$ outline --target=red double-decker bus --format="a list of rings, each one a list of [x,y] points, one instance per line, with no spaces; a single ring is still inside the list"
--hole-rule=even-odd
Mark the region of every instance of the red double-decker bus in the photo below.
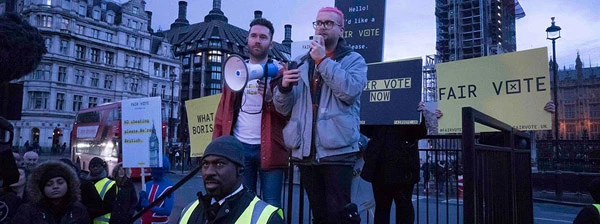
[[[110,176],[114,167],[120,162],[122,162],[121,109],[121,102],[114,102],[90,108],[83,109],[79,111],[76,117],[71,134],[71,159],[74,163],[79,165],[82,170],[89,171],[89,163],[92,158],[96,157],[100,157],[107,163],[108,173]],[[132,177],[140,178],[141,169],[135,167],[132,171]],[[162,138],[165,139],[166,135],[166,122],[162,121]],[[146,168],[145,172],[150,174],[150,170]]]

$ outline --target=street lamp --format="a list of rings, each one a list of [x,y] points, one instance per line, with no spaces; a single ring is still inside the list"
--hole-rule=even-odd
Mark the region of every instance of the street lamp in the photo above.
[[[174,83],[177,77],[177,76],[174,71],[175,70],[171,70],[169,77],[171,82],[171,97],[170,106],[169,125],[169,147],[172,147],[173,131],[174,127],[172,126],[174,125],[173,118],[173,113],[174,93]]]
[[[555,25],[555,20],[554,22],[555,17],[551,17],[552,23],[551,21],[551,26],[546,29],[547,35],[547,39],[552,41],[552,48],[553,62],[552,66],[554,83],[553,84],[554,92],[553,92],[555,108],[554,116],[555,136],[555,140],[559,140],[558,109],[558,100],[557,96],[558,88],[557,65],[556,58],[555,41],[561,37],[560,34],[561,28]]]

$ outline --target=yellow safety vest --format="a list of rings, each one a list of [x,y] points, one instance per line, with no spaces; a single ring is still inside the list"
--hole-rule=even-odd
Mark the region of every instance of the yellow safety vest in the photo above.
[[[266,224],[271,216],[275,211],[283,220],[283,211],[280,209],[265,202],[261,200],[255,196],[251,202],[236,221],[235,224]],[[181,218],[179,224],[187,224],[191,215],[199,203],[199,199],[184,208],[182,212]]]
[[[595,206],[597,210],[598,210],[598,211],[600,215],[600,204],[593,204],[594,208]]]
[[[95,187],[100,196],[103,201],[106,194],[106,193],[115,183],[115,181],[111,180],[110,179],[106,177],[102,179],[95,183]],[[107,213],[94,219],[93,222],[95,224],[108,224],[111,216],[111,213]]]

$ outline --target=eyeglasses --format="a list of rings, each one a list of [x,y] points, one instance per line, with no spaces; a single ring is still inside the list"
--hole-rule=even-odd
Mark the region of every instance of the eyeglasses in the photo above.
[[[312,23],[314,28],[315,29],[316,29],[320,26],[327,30],[332,28],[335,25],[341,26],[342,25],[335,23],[337,22],[331,21],[316,21]]]

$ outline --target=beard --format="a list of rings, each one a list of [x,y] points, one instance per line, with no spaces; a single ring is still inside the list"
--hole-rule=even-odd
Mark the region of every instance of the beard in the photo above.
[[[269,49],[268,48],[264,48],[260,46],[258,47],[262,50],[255,51],[254,47],[249,47],[249,54],[250,54],[252,58],[259,59],[263,59],[267,57]]]
[[[324,39],[324,44],[326,48],[333,45],[334,44],[335,44],[338,39],[338,37],[333,37],[328,35],[327,38]]]

